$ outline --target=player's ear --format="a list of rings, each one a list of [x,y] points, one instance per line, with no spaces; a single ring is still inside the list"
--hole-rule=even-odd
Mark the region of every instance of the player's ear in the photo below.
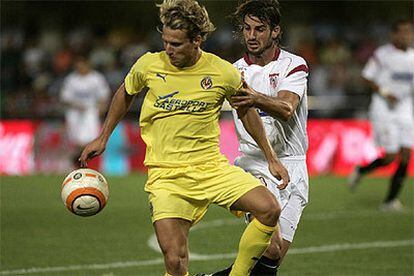
[[[199,35],[198,35],[193,39],[193,43],[195,47],[196,48],[200,47],[202,42],[202,37]]]
[[[272,38],[275,39],[280,35],[281,31],[281,27],[279,25],[275,27],[274,27],[272,31]]]

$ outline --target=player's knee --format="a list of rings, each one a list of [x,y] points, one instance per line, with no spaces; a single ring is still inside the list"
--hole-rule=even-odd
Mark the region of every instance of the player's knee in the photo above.
[[[383,163],[384,165],[388,165],[393,162],[396,157],[396,154],[386,154],[383,159]]]
[[[262,207],[254,216],[262,223],[269,226],[275,226],[279,218],[281,211],[280,205],[277,203],[276,199],[272,199],[262,205]]]
[[[166,266],[169,272],[173,273],[175,275],[186,271],[188,269],[186,268],[187,258],[188,258],[186,254],[178,254],[178,252],[166,252],[164,254]]]
[[[186,267],[185,267],[188,262],[188,256],[187,252],[183,246],[183,248],[179,247],[171,246],[162,246],[162,251],[164,255],[165,262],[166,268],[167,266],[168,271],[174,274],[178,274],[182,272],[182,271],[186,271]]]

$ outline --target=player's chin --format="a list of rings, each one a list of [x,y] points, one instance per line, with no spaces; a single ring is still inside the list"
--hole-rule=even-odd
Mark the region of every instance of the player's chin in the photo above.
[[[183,62],[182,62],[179,60],[170,60],[171,64],[175,66],[176,67],[180,67],[178,68],[184,67]]]

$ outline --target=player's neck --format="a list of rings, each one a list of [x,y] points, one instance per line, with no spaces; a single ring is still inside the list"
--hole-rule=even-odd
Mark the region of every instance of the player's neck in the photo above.
[[[280,50],[277,45],[272,45],[272,46],[263,51],[261,54],[255,55],[248,53],[248,57],[252,64],[256,64],[261,66],[265,66],[266,65],[277,58],[279,54]]]
[[[186,64],[183,68],[191,67],[195,65],[199,60],[201,58],[202,52],[200,48],[199,47],[195,55],[194,54],[190,60],[189,60],[188,64]]]
[[[398,49],[403,51],[407,51],[408,47],[405,46],[397,43],[395,42],[392,43],[394,47]]]

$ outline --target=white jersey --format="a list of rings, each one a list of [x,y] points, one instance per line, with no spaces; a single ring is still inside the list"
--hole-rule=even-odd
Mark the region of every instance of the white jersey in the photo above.
[[[69,139],[79,145],[83,145],[96,138],[99,133],[100,128],[99,111],[99,102],[108,100],[110,89],[103,75],[96,71],[92,71],[86,75],[81,75],[75,72],[70,74],[65,78],[62,90],[61,91],[61,101],[68,103],[72,103],[82,107],[82,110],[68,107],[65,115]]]
[[[279,158],[294,157],[305,157],[308,146],[308,141],[306,129],[307,121],[307,84],[308,68],[304,59],[298,56],[283,50],[278,49],[275,54],[274,60],[264,66],[257,65],[251,63],[247,55],[233,64],[240,71],[244,73],[244,78],[248,84],[255,90],[269,96],[276,96],[279,91],[286,90],[297,94],[300,99],[299,105],[295,111],[293,117],[286,122],[280,119],[274,118],[259,110],[268,138],[274,150]],[[255,142],[243,127],[241,120],[238,119],[237,112],[233,110],[233,114],[237,133],[239,141],[239,150],[245,155],[264,158],[263,154]]]
[[[398,100],[397,104],[393,106],[388,105],[387,100],[377,93],[373,94],[370,109],[370,116],[372,120],[389,122],[391,123],[401,121],[414,125],[413,95],[414,91],[414,48],[409,48],[405,51],[401,50],[389,43],[378,48],[368,62],[362,72],[363,77],[376,83],[380,88],[389,90]]]

